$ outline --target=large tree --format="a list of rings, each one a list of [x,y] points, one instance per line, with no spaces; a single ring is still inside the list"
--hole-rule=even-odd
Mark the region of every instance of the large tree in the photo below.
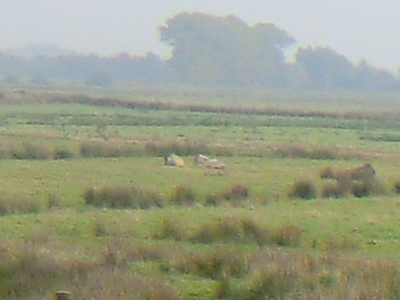
[[[353,64],[345,57],[333,50],[328,48],[319,47],[315,48],[311,48],[299,49],[296,56],[297,66],[303,68],[307,75],[309,87],[321,89],[344,89],[353,87],[356,81],[355,74],[355,69]]]
[[[310,48],[299,49],[296,56],[296,67],[303,70],[306,76],[306,83],[308,88],[323,90],[335,90],[339,89],[344,90],[376,91],[380,90],[391,91],[399,91],[399,81],[394,75],[386,71],[379,70],[363,62],[358,65],[353,64],[344,56],[329,48],[322,47]]]
[[[235,16],[219,17],[198,13],[182,13],[167,21],[165,25],[161,27],[161,39],[173,47],[173,54],[170,62],[180,79],[186,83],[208,85],[243,86],[273,86],[284,85],[285,69],[284,54],[283,49],[295,40],[286,33],[272,24],[258,24],[251,27]]]

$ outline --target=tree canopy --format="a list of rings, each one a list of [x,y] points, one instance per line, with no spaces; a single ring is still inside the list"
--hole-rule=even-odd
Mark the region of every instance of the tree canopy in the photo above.
[[[285,61],[285,51],[295,43],[295,39],[283,30],[270,23],[262,23],[250,25],[235,16],[222,17],[199,13],[181,13],[167,20],[160,28],[160,40],[172,46],[172,57],[166,61],[151,53],[141,57],[121,54],[110,57],[101,57],[94,55],[81,55],[67,52],[57,56],[33,56],[28,59],[17,55],[0,54],[0,78],[4,84],[16,85],[21,79],[29,79],[33,82],[59,80],[82,81],[89,84],[106,85],[116,81],[129,81],[160,84],[184,84],[219,87],[269,88],[307,90],[344,90],[400,92],[400,79],[393,74],[376,68],[364,61],[354,65],[349,59],[332,49],[324,47],[310,47],[298,49],[293,63]]]
[[[169,63],[175,71],[180,82],[199,85],[249,87],[264,87],[327,90],[375,90],[400,91],[400,80],[389,72],[376,69],[364,62],[356,65],[351,62],[344,56],[329,48],[319,47],[298,49],[295,63],[286,63],[284,52],[286,48],[295,42],[294,38],[281,29],[270,23],[262,23],[251,26],[234,16],[220,17],[198,13],[182,13],[168,20],[165,25],[160,28],[161,40],[167,43],[173,47],[172,57]]]
[[[192,14],[182,13],[167,21],[161,29],[161,39],[173,47],[173,54],[170,62],[181,80],[187,83],[205,85],[244,86],[270,86],[283,85],[283,74],[285,73],[284,48],[293,43],[294,39],[284,31],[271,24],[258,24],[251,27],[235,16],[219,17],[197,13]]]

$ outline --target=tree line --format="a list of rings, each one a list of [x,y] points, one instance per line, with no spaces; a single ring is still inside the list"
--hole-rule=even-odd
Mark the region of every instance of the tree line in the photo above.
[[[5,54],[0,54],[0,75],[6,83],[15,84],[19,78],[31,78],[37,82],[56,80],[83,81],[89,84],[106,85],[116,81],[129,81],[149,83],[185,84],[198,86],[254,88],[267,88],[309,90],[347,90],[400,92],[400,79],[392,73],[374,67],[364,61],[357,64],[352,63],[344,56],[329,48],[323,47],[311,47],[298,49],[293,62],[287,62],[284,55],[287,48],[295,43],[295,39],[283,30],[271,23],[261,23],[250,26],[240,19],[234,16],[219,17],[200,13],[181,13],[170,19],[160,28],[161,40],[172,47],[172,57],[166,61],[151,53],[141,57],[122,54],[112,57],[101,57],[94,55],[64,55],[57,57],[38,56],[32,59],[26,59]]]

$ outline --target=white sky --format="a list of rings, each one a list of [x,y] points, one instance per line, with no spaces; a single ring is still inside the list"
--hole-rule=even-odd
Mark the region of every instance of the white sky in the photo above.
[[[167,19],[182,11],[197,11],[220,15],[233,14],[251,24],[262,22],[273,23],[293,36],[300,46],[313,45],[328,46],[343,54],[355,63],[363,59],[375,66],[396,72],[400,65],[400,0],[217,0],[43,0],[0,0],[0,49],[18,48],[33,44],[55,44],[63,48],[102,55],[111,55],[123,52],[140,55],[150,51],[164,57],[168,57],[168,48],[159,41],[158,28]]]

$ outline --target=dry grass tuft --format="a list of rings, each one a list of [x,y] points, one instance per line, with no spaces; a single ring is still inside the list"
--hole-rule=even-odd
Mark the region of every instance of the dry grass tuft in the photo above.
[[[130,208],[133,209],[147,209],[151,207],[159,207],[163,206],[163,202],[160,196],[155,192],[134,187],[105,187],[98,190],[91,188],[86,189],[84,195],[85,203],[89,205],[118,209]]]
[[[294,198],[299,198],[308,200],[313,199],[315,198],[317,194],[315,186],[313,182],[309,180],[299,180],[294,183],[291,191],[289,195]]]
[[[198,197],[194,190],[192,188],[179,185],[174,188],[174,189],[172,194],[169,200],[170,203],[174,205],[192,205],[198,202]]]

